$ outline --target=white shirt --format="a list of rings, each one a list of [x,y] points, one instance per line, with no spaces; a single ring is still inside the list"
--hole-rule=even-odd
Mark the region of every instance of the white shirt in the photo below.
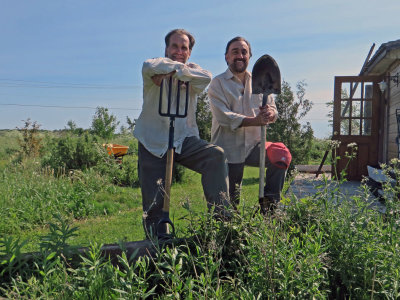
[[[262,94],[252,95],[252,88],[251,73],[246,70],[245,81],[245,86],[228,68],[225,72],[217,76],[212,80],[208,90],[212,115],[211,142],[223,148],[227,157],[229,163],[243,163],[254,147],[259,143],[261,135],[261,130],[259,126],[239,127],[245,117],[255,117],[259,112],[259,108],[262,104]],[[277,117],[276,105],[271,94],[268,98],[267,103],[274,109]]]
[[[137,120],[133,134],[144,147],[155,156],[162,157],[166,152],[168,148],[169,130],[169,117],[160,116],[158,111],[159,105],[160,87],[154,84],[151,77],[157,74],[166,74],[175,71],[177,72],[173,75],[172,94],[172,101],[171,112],[175,113],[176,102],[177,80],[188,81],[190,90],[187,117],[183,118],[175,118],[174,133],[174,142],[175,152],[180,153],[183,142],[186,137],[195,136],[199,136],[195,113],[197,105],[197,94],[204,90],[209,83],[212,76],[210,72],[201,68],[197,65],[192,63],[188,65],[166,58],[156,58],[147,60],[144,62],[142,70],[143,84],[143,101],[142,112]],[[186,86],[182,85],[180,93],[180,112],[184,111],[186,95]],[[163,103],[167,103],[168,91],[168,77],[163,82]]]

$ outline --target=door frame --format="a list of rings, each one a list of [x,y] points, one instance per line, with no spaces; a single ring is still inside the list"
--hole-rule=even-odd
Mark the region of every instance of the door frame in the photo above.
[[[380,91],[378,83],[382,80],[382,76],[336,76],[334,88],[333,125],[333,135],[332,139],[340,142],[338,148],[333,151],[333,155],[332,174],[337,174],[340,178],[343,171],[348,180],[361,180],[363,176],[368,175],[367,169],[367,165],[376,167],[378,163],[380,149],[379,145],[383,144],[383,134],[381,134],[380,110],[382,105],[382,95]],[[349,88],[348,94],[343,91],[343,85],[347,85]],[[349,154],[353,151],[354,155],[352,159],[347,158],[345,153]],[[348,145],[356,142],[357,148],[349,148]],[[372,86],[372,90],[367,96],[367,87]],[[334,159],[340,157],[340,160]]]

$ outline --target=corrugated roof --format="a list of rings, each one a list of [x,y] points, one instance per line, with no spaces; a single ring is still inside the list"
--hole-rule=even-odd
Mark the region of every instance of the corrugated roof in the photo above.
[[[369,61],[366,67],[360,75],[380,75],[384,74],[395,60],[400,59],[400,39],[395,41],[391,41],[382,44]]]

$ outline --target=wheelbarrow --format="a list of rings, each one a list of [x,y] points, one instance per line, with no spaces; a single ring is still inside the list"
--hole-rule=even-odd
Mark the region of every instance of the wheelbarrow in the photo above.
[[[127,146],[116,144],[103,144],[103,147],[105,147],[107,151],[107,152],[110,156],[114,156],[114,157],[118,163],[122,163],[122,160],[123,156],[127,155],[128,153],[129,146]]]

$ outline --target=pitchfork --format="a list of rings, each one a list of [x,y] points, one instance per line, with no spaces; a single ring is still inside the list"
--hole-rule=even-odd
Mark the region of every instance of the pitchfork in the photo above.
[[[172,76],[170,76],[169,81],[168,99],[166,112],[163,112],[163,79],[160,86],[159,107],[159,115],[170,118],[168,147],[166,167],[164,199],[163,204],[162,213],[162,217],[157,226],[157,236],[163,238],[167,238],[171,236],[168,225],[170,225],[172,229],[172,237],[175,233],[175,229],[173,224],[169,217],[170,197],[170,193],[172,181],[173,166],[174,158],[174,128],[175,118],[185,118],[187,115],[189,95],[189,82],[183,82],[186,86],[186,99],[184,111],[180,113],[180,90],[182,81],[178,80],[177,85],[176,108],[175,113],[171,113],[172,95]],[[159,228],[162,224],[166,224],[166,232],[160,232]]]

